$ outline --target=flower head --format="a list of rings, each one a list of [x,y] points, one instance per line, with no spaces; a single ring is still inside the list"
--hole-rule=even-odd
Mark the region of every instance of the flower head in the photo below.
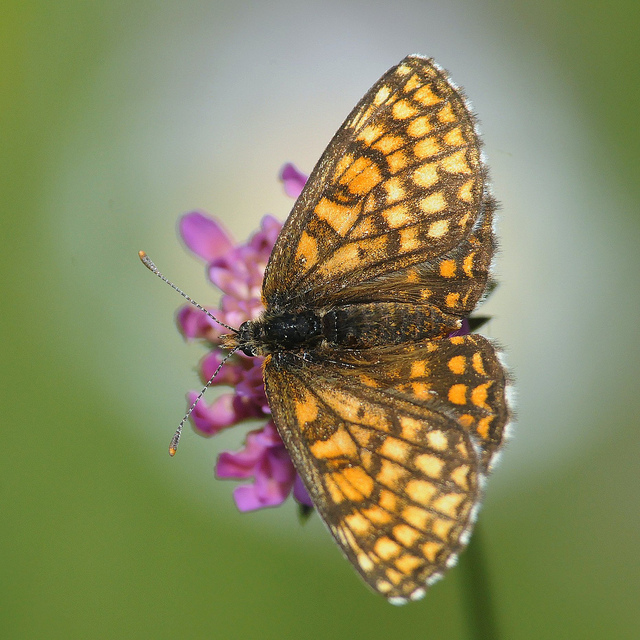
[[[258,357],[251,358],[237,352],[223,364],[211,386],[227,385],[233,387],[232,391],[224,393],[211,403],[200,400],[191,415],[192,424],[201,435],[209,436],[250,419],[265,419],[266,425],[248,434],[244,448],[237,452],[222,452],[217,461],[216,474],[219,478],[252,479],[252,483],[239,486],[234,491],[235,503],[242,512],[281,504],[293,492],[296,501],[311,507],[311,501],[275,428],[265,394],[261,368],[263,359]],[[179,226],[181,235],[187,247],[206,262],[207,277],[223,294],[218,308],[208,308],[211,313],[229,326],[238,327],[245,321],[255,319],[262,313],[261,289],[264,271],[282,225],[274,217],[267,215],[262,219],[259,230],[244,244],[235,243],[219,222],[201,212],[195,211],[183,216]],[[220,336],[228,331],[189,304],[180,310],[177,318],[178,326],[186,339],[204,339],[210,343],[211,351],[201,362],[200,370],[203,381],[209,380],[226,355],[220,347]],[[280,176],[287,194],[297,198],[306,181],[306,176],[290,164],[284,166]],[[198,393],[190,392],[187,398],[191,405]]]

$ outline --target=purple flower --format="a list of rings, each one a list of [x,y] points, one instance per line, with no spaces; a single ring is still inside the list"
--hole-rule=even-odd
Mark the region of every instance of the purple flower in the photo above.
[[[254,478],[253,483],[236,487],[234,491],[234,499],[240,511],[247,511],[281,504],[291,492],[296,474],[294,467],[272,421],[269,421],[264,427],[247,435],[245,449],[236,453],[224,452],[219,456],[216,468],[216,475],[220,478],[233,478],[237,479]]]
[[[253,479],[252,483],[239,486],[233,491],[237,508],[244,511],[279,505],[293,492],[294,498],[303,505],[313,506],[271,419],[262,377],[262,358],[250,358],[238,352],[224,364],[211,386],[230,385],[234,390],[223,394],[209,404],[201,399],[191,415],[192,424],[201,435],[212,436],[220,431],[249,419],[268,419],[263,427],[248,434],[244,448],[237,452],[225,452],[219,455],[215,474],[220,478]],[[217,221],[196,210],[183,216],[179,226],[181,235],[187,247],[207,263],[207,274],[212,283],[223,292],[219,308],[207,308],[211,313],[229,326],[238,327],[245,321],[257,318],[262,311],[261,288],[265,268],[282,225],[269,214],[262,219],[260,229],[243,244],[236,244]],[[211,344],[211,351],[200,363],[201,378],[206,383],[226,355],[220,347],[220,336],[229,332],[191,305],[187,305],[180,310],[177,317],[178,326],[186,339],[205,339]],[[280,171],[286,194],[297,198],[307,178],[290,163]],[[197,392],[189,392],[188,398],[189,405],[195,400]]]

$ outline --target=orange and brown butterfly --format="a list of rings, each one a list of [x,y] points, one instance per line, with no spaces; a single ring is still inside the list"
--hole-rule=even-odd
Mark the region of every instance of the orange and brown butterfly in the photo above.
[[[491,195],[475,120],[462,93],[433,61],[413,54],[385,73],[356,106],[327,147],[303,189],[271,252],[262,287],[263,314],[221,338],[225,347],[264,358],[263,373],[268,404],[280,437],[316,508],[347,558],[370,586],[396,604],[420,598],[454,561],[469,539],[482,496],[484,482],[503,443],[510,414],[506,397],[509,380],[495,346],[480,334],[459,335],[464,322],[488,289],[495,243],[492,229],[495,203]]]

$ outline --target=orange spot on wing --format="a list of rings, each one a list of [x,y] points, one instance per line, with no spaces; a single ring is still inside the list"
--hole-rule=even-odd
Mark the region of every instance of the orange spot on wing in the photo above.
[[[406,462],[411,452],[411,447],[407,442],[387,435],[380,449],[380,454],[386,458],[402,463]]]
[[[374,149],[381,151],[384,155],[388,155],[399,148],[404,145],[404,140],[401,136],[386,135],[379,139],[373,146]]]
[[[344,517],[344,524],[358,536],[364,536],[368,534],[372,528],[372,523],[363,516],[360,512],[357,511]]]
[[[475,352],[472,357],[472,365],[474,369],[477,373],[481,375],[486,376],[487,374],[485,370],[481,354],[479,352]]]
[[[374,481],[362,468],[358,467],[344,468],[341,472],[335,472],[332,477],[343,493],[346,498],[355,502],[358,502],[369,497],[374,487]]]
[[[444,219],[432,223],[429,228],[428,235],[433,238],[438,238],[442,236],[447,233],[449,226],[448,220]]]
[[[296,416],[299,424],[304,426],[305,424],[313,422],[318,417],[318,404],[312,395],[306,395],[304,401],[300,401],[295,404]]]
[[[357,456],[357,448],[352,438],[345,428],[341,426],[326,440],[318,440],[309,446],[311,452],[316,458],[320,459],[335,458],[339,457],[354,458]]]
[[[468,476],[470,469],[469,465],[462,465],[451,472],[451,477],[454,482],[463,489],[469,489]]]
[[[349,182],[348,187],[352,194],[363,195],[368,193],[374,189],[382,180],[382,177],[376,165],[375,164],[371,164]]]
[[[377,475],[376,478],[379,483],[385,486],[395,490],[400,486],[409,473],[405,468],[389,460],[383,458],[380,462],[380,470]]]
[[[384,129],[382,127],[374,125],[366,125],[360,132],[357,137],[357,139],[362,141],[369,145],[380,137],[384,133]]]
[[[457,119],[450,104],[446,104],[438,113],[438,118],[440,122],[445,123],[449,123],[456,122]]]
[[[423,159],[437,154],[441,152],[442,148],[434,137],[427,137],[415,143],[413,150],[418,159]]]
[[[443,170],[449,173],[471,173],[471,169],[468,164],[466,159],[465,150],[463,149],[442,159],[440,165]]]
[[[461,186],[458,191],[458,198],[463,201],[469,203],[473,203],[473,188],[475,184],[475,179],[470,179]]]
[[[475,251],[464,257],[463,264],[463,270],[465,274],[469,277],[473,277],[473,263]]]
[[[400,250],[404,254],[422,247],[422,243],[418,236],[418,229],[415,227],[407,227],[399,230]]]
[[[421,116],[416,118],[408,125],[407,130],[408,135],[412,137],[421,138],[427,135],[433,128],[429,121],[428,116]]]
[[[476,428],[477,433],[484,439],[486,439],[489,437],[490,423],[494,420],[495,416],[491,415],[480,419]]]
[[[386,489],[383,489],[380,491],[378,503],[381,508],[386,510],[390,512],[395,512],[397,508],[398,502],[398,497],[392,492]]]
[[[437,510],[453,519],[457,518],[457,509],[465,498],[465,495],[461,493],[451,493],[440,496],[434,501],[431,507]]]
[[[439,176],[437,170],[437,164],[433,163],[428,163],[422,165],[415,170],[412,175],[413,182],[418,186],[426,189],[436,184],[439,180]]]
[[[399,100],[393,105],[392,110],[393,117],[396,119],[405,119],[413,116],[417,114],[417,109],[406,100],[402,99]]]
[[[443,468],[445,463],[442,459],[430,454],[421,454],[415,458],[415,466],[427,476],[436,479],[441,477]]]
[[[386,560],[398,555],[402,549],[396,542],[387,537],[382,537],[377,540],[374,546],[374,551],[381,559]]]
[[[462,426],[467,428],[474,424],[475,420],[475,419],[472,415],[468,414],[462,414],[458,419],[459,422]]]
[[[410,576],[415,570],[423,564],[423,560],[420,559],[410,554],[406,553],[401,556],[395,561],[395,565],[400,572],[406,576]]]
[[[414,218],[413,214],[410,212],[406,206],[401,204],[387,209],[382,212],[382,216],[387,224],[392,229],[399,228],[412,222]]]
[[[396,177],[394,177],[387,180],[384,184],[384,188],[387,193],[387,202],[390,203],[398,201],[405,197],[405,190],[400,179]]]
[[[432,563],[435,563],[438,554],[444,546],[440,543],[430,541],[422,545],[421,548],[424,555],[427,560]]]
[[[416,91],[413,95],[413,99],[419,102],[425,106],[431,106],[440,103],[443,99],[436,95],[432,90],[430,86],[426,85]]]
[[[357,208],[338,204],[325,197],[324,196],[316,206],[314,213],[321,219],[328,223],[340,236],[344,236],[357,219],[359,214]]]
[[[392,521],[392,517],[390,513],[380,507],[380,506],[375,505],[373,506],[362,510],[363,515],[368,519],[378,526],[382,526],[387,524]]]
[[[428,506],[433,498],[437,491],[434,484],[425,480],[413,479],[408,482],[405,489],[406,494],[415,502],[425,506]]]
[[[422,422],[408,416],[401,416],[400,418],[401,434],[404,439],[414,442],[419,441],[422,436],[422,432],[424,431],[424,426]]]
[[[354,156],[351,154],[346,154],[339,160],[337,164],[333,175],[335,181],[339,181],[340,178],[349,167],[353,164],[354,160]]]
[[[374,105],[378,106],[385,102],[388,98],[391,93],[391,89],[387,86],[383,85],[377,92],[374,98]]]
[[[400,171],[406,167],[408,163],[408,160],[404,151],[403,150],[399,150],[385,157],[388,164],[390,172],[394,174]]]
[[[440,518],[435,518],[432,524],[432,530],[435,535],[443,541],[447,541],[449,535],[451,530],[455,523],[453,520],[444,520]]]
[[[417,74],[413,74],[409,80],[406,83],[403,88],[403,92],[409,92],[416,88],[422,84],[422,80],[420,78]]]
[[[448,259],[441,261],[439,266],[440,276],[446,278],[451,278],[455,276],[456,272],[456,264],[455,260]]]
[[[446,305],[451,308],[455,308],[458,305],[460,297],[460,293],[458,292],[453,292],[446,295],[445,301]]]
[[[430,397],[431,393],[431,385],[427,382],[411,382],[411,389],[415,397],[420,400],[424,400]]]
[[[406,524],[398,524],[391,530],[396,540],[406,547],[410,547],[421,537],[421,533],[416,529]]]
[[[486,400],[488,396],[488,389],[492,384],[492,380],[486,383],[478,386],[473,389],[471,393],[471,400],[473,404],[484,409],[490,410],[490,407],[486,404]]]
[[[296,254],[296,259],[302,261],[304,270],[307,270],[316,264],[318,255],[318,248],[316,239],[305,231],[301,235]]]
[[[409,524],[424,532],[428,527],[432,519],[431,515],[425,510],[416,506],[411,505],[404,508],[401,514],[403,519]]]
[[[456,127],[445,134],[443,137],[444,142],[449,146],[463,146],[466,142],[459,127]]]
[[[449,401],[453,403],[458,405],[462,405],[466,404],[466,398],[467,386],[463,384],[455,384],[450,387],[448,394]]]
[[[448,206],[442,192],[438,191],[427,196],[421,199],[419,205],[421,210],[425,213],[429,215],[443,211]],[[448,220],[440,220],[431,224],[428,232],[431,237],[438,237],[444,235],[448,229]]]
[[[421,378],[427,376],[429,371],[428,366],[426,360],[415,360],[411,365],[411,369],[410,378]]]
[[[446,451],[449,445],[448,440],[444,433],[439,430],[434,430],[427,432],[424,436],[430,448],[431,448],[437,451]]]

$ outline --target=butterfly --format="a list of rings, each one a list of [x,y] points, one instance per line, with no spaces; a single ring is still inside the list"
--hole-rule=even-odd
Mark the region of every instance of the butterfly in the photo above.
[[[388,71],[358,103],[324,151],[276,241],[265,272],[262,293],[265,310],[259,319],[243,323],[224,343],[251,356],[264,356],[264,382],[273,420],[317,510],[345,555],[366,582],[396,605],[419,597],[451,566],[468,540],[481,500],[484,481],[503,442],[510,413],[506,398],[508,378],[496,348],[482,335],[455,335],[490,285],[490,266],[495,244],[492,227],[495,203],[491,195],[475,121],[462,93],[434,61],[412,54]]]
[[[496,205],[490,190],[475,119],[462,93],[433,60],[411,54],[382,76],[354,108],[324,151],[278,236],[265,271],[262,290],[263,314],[221,338],[224,347],[264,358],[263,377],[273,421],[318,512],[341,549],[365,582],[395,605],[417,599],[452,566],[469,539],[480,504],[485,481],[502,446],[510,417],[507,395],[509,380],[499,352],[487,338],[460,330],[492,284],[490,269],[495,246],[493,220]],[[170,449],[174,454],[180,429]]]

